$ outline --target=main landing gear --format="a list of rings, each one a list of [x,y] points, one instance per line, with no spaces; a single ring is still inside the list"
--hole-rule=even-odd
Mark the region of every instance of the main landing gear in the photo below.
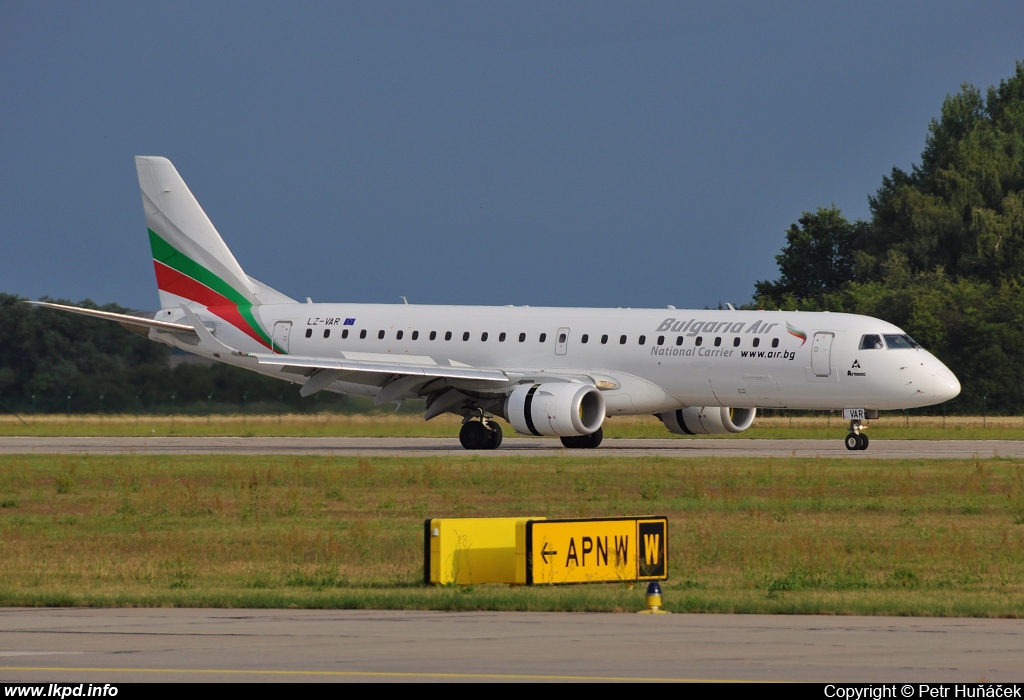
[[[564,447],[572,449],[590,449],[597,448],[601,443],[603,439],[603,432],[602,428],[598,428],[595,432],[587,435],[577,436],[564,436],[560,438],[561,442]]]
[[[866,450],[869,443],[869,439],[867,435],[862,432],[867,427],[860,419],[851,419],[850,424],[851,432],[845,437],[845,445],[848,450]]]
[[[478,420],[467,420],[461,428],[459,438],[463,447],[468,450],[475,450],[496,449],[502,443],[502,432],[500,426],[496,423],[482,418]]]

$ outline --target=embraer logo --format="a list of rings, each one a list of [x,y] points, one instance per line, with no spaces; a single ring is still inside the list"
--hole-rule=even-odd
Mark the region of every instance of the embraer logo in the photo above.
[[[657,327],[656,332],[666,331],[676,333],[685,333],[689,338],[701,333],[768,333],[770,329],[778,325],[778,323],[764,323],[758,319],[748,327],[743,322],[728,322],[704,321],[692,319],[685,321],[678,321],[674,318],[667,318]]]

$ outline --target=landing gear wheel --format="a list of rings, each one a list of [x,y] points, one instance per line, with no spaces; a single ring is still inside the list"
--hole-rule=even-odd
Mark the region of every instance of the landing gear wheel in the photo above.
[[[862,433],[858,436],[860,440],[859,450],[866,450],[868,446],[869,442],[869,437],[865,434]]]
[[[852,432],[845,437],[845,445],[848,450],[857,450],[862,449],[860,435]]]
[[[502,431],[499,425],[494,422],[490,422],[488,428],[488,440],[485,449],[496,449],[501,445],[503,437]]]
[[[475,420],[467,421],[462,427],[459,436],[460,442],[465,449],[472,450],[487,449],[491,438],[491,434],[487,427],[482,422]]]
[[[597,448],[601,443],[603,439],[603,431],[600,427],[597,431],[588,435],[561,437],[561,441],[564,447],[572,449],[590,449]]]

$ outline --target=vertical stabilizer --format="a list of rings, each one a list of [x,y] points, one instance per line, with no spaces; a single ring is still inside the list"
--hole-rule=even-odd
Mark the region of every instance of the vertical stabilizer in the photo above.
[[[137,156],[136,163],[162,308],[176,308],[180,304],[201,305],[269,348],[270,339],[253,313],[253,308],[259,305],[260,288],[250,281],[170,161],[163,157]]]

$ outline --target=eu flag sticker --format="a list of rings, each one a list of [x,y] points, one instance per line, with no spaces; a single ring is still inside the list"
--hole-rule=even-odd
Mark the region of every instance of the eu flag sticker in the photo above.
[[[343,325],[348,326],[354,325],[355,321],[355,318],[346,318]]]

